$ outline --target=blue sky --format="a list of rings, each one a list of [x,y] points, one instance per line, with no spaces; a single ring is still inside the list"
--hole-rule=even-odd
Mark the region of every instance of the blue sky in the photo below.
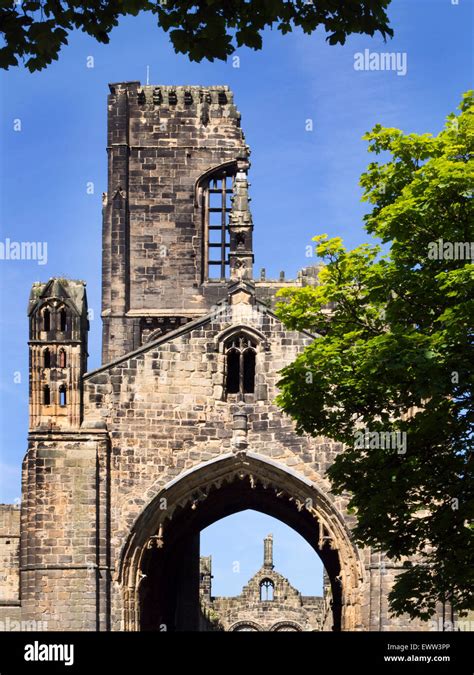
[[[320,31],[310,37],[298,32],[285,36],[267,30],[263,51],[239,50],[240,68],[233,67],[233,62],[191,64],[185,56],[175,55],[165,34],[156,28],[152,17],[145,15],[125,20],[112,32],[110,45],[103,46],[81,34],[75,34],[56,62],[43,72],[32,74],[21,68],[0,74],[0,241],[45,241],[48,245],[48,262],[0,260],[0,502],[11,502],[20,496],[20,466],[26,447],[28,396],[28,366],[26,305],[31,283],[57,275],[86,279],[90,306],[95,313],[91,324],[89,369],[100,363],[101,193],[106,190],[106,99],[109,81],[145,80],[148,65],[151,84],[228,84],[233,88],[248,143],[252,147],[251,191],[255,236],[256,270],[263,266],[273,278],[283,269],[289,278],[311,261],[304,255],[313,235],[325,232],[343,237],[349,247],[369,239],[363,229],[358,177],[371,159],[360,137],[377,123],[415,132],[439,132],[446,115],[457,107],[462,93],[472,85],[472,34],[473,0],[393,0],[389,12],[396,37],[385,45],[379,37],[352,36],[344,46],[329,47]],[[354,55],[365,50],[406,53],[408,70],[404,77],[392,71],[355,71]],[[214,539],[206,538],[207,553],[235,545],[235,537],[216,525]],[[243,556],[253,570],[260,565],[261,534]],[[15,120],[21,122],[21,131],[14,130]],[[93,57],[94,68],[87,67],[89,57]],[[314,130],[305,130],[310,119]]]

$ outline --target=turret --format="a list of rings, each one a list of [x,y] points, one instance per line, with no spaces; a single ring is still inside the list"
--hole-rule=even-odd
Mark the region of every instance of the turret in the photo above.
[[[45,283],[39,282],[34,283],[31,291],[28,310],[29,322],[30,430],[45,429],[63,429],[79,427],[81,422],[82,400],[82,378],[87,366],[87,342],[88,324],[85,282],[54,278]]]

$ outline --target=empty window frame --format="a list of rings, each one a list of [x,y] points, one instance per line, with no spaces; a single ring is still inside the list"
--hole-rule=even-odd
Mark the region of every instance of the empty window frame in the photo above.
[[[233,176],[221,175],[210,179],[207,188],[204,193],[204,240],[205,244],[204,259],[204,278],[222,280],[226,279],[229,263],[228,255],[230,246],[229,221],[231,209],[231,198],[233,191]]]

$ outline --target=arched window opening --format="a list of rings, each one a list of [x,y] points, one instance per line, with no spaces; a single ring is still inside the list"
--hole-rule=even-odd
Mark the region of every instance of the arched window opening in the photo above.
[[[61,309],[59,313],[59,330],[63,332],[67,332],[67,313],[65,309]]]
[[[51,354],[49,349],[45,349],[43,353],[43,364],[44,368],[50,368],[51,366]]]
[[[65,368],[66,366],[67,361],[66,360],[66,353],[64,349],[61,349],[59,352],[59,367],[61,368]]]
[[[50,331],[51,327],[51,313],[50,311],[47,307],[43,312],[43,330],[46,331]]]
[[[243,354],[244,362],[244,393],[254,393],[255,385],[255,373],[256,357],[256,353],[254,349],[246,349]]]
[[[255,389],[256,351],[256,343],[246,335],[240,334],[229,339],[225,344],[226,367],[225,390],[226,394],[237,394],[242,395],[254,393]]]
[[[67,401],[66,388],[64,385],[61,385],[59,391],[59,403],[61,407],[62,407],[66,406]]]
[[[204,259],[204,278],[223,280],[226,278],[229,264],[228,253],[230,246],[229,221],[231,209],[231,197],[233,193],[233,175],[228,176],[224,171],[210,178],[204,191],[203,208],[204,240],[205,244]]]
[[[273,601],[274,597],[274,582],[270,579],[266,578],[261,581],[260,586],[260,601]]]
[[[51,394],[50,387],[47,385],[43,387],[43,404],[46,405],[50,405],[51,403]]]
[[[234,349],[230,349],[227,353],[227,363],[226,386],[226,392],[232,394],[240,393],[240,378],[239,374],[240,370],[240,355],[238,351]]]

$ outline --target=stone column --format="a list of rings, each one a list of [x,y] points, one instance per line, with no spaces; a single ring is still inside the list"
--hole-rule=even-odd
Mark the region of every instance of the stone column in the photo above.
[[[273,559],[273,535],[269,534],[264,540],[264,568],[271,570],[274,568]]]

